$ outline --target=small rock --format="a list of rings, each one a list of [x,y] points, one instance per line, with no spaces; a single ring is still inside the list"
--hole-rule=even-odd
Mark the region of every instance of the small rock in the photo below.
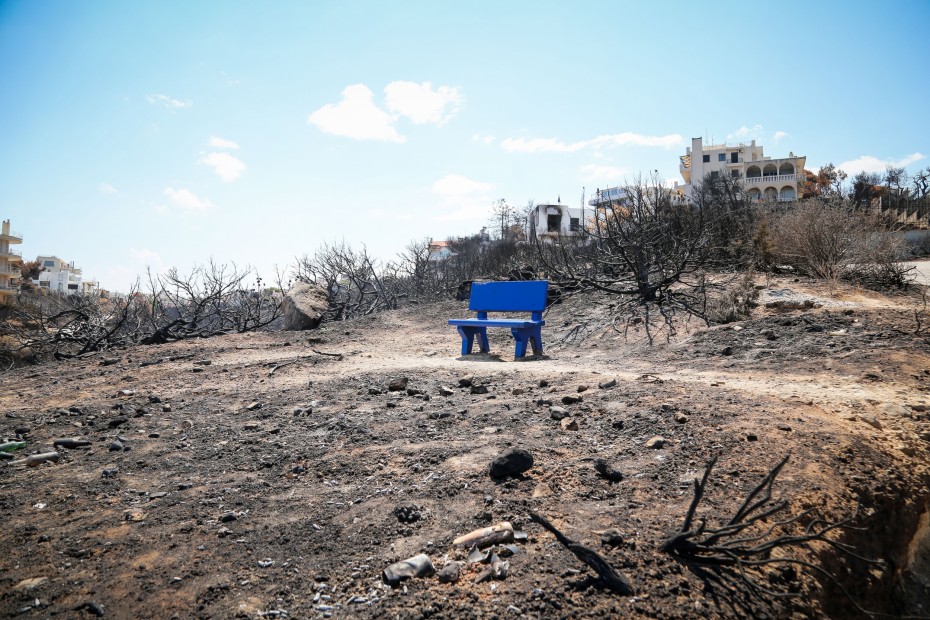
[[[230,511],[223,514],[218,520],[222,523],[229,523],[238,520],[238,514],[232,511]]]
[[[882,430],[883,426],[879,419],[875,415],[871,414],[859,414],[857,417],[859,420],[878,430]]]
[[[733,353],[733,348],[729,346],[727,346],[721,351],[721,355],[726,356],[731,356]]]
[[[163,404],[162,408],[162,412],[170,412],[172,411],[172,407],[171,405],[166,403],[167,404]]]
[[[433,575],[435,571],[430,559],[426,554],[420,554],[406,560],[392,564],[385,568],[382,573],[383,581],[390,586],[394,587],[400,584],[404,580],[416,577],[427,577]]]
[[[688,416],[683,413],[679,412],[674,415],[674,420],[676,423],[683,424],[685,423],[689,420]]]
[[[109,449],[109,451],[123,451],[124,449],[124,445],[121,441],[117,440],[115,440],[110,444]]]
[[[663,412],[670,412],[675,410],[675,406],[673,404],[669,403],[662,403],[660,406],[660,410]]]
[[[664,447],[666,443],[666,439],[660,436],[654,436],[645,443],[645,447],[649,449],[660,449]]]
[[[782,424],[778,424],[777,429],[785,432],[789,432],[793,429],[790,426]]]
[[[617,386],[617,379],[610,379],[610,380],[602,382],[598,384],[599,389],[608,389]]]
[[[559,421],[569,416],[568,410],[562,407],[558,406],[554,406],[550,408],[550,415],[552,419]]]
[[[118,468],[106,468],[102,470],[102,478],[115,478],[119,472]]]
[[[148,434],[148,438],[153,438],[153,439],[161,437],[159,436],[161,435],[157,432],[153,432]]]
[[[590,388],[586,385],[578,385],[576,389],[578,393],[581,393],[586,391]]]
[[[108,422],[108,428],[113,429],[125,424],[128,420],[125,416],[120,416],[113,419]]]
[[[204,359],[202,360],[195,361],[192,363],[196,366],[208,366],[212,364],[212,360]]]
[[[19,591],[27,591],[33,589],[46,582],[49,579],[46,577],[37,577],[25,579],[19,582],[14,586],[14,590]]]
[[[178,490],[186,490],[191,488],[194,486],[193,483],[189,482],[184,482],[186,483],[180,483],[178,486]]]
[[[454,391],[450,388],[444,386],[440,386],[438,391],[441,396],[450,396],[454,394]]]
[[[52,446],[70,449],[74,449],[91,445],[90,441],[71,438],[55,439]]]
[[[517,396],[519,396],[525,394],[526,390],[523,388],[518,387],[512,389],[512,395]]]
[[[406,392],[408,396],[414,396],[421,395],[423,394],[422,390],[415,388],[408,388],[407,387]]]
[[[538,387],[543,388],[548,387],[549,383],[547,380],[543,379],[538,382]]]
[[[752,433],[748,433],[746,437],[748,441],[753,442],[758,441],[758,437],[756,434]]]
[[[916,450],[914,446],[906,444],[900,444],[895,447],[904,454],[909,457],[914,457],[916,454]]]
[[[582,397],[577,395],[566,395],[561,398],[561,402],[566,405],[576,404],[582,401]]]
[[[461,574],[461,565],[456,562],[450,562],[441,569],[438,574],[438,579],[440,583],[456,583],[460,580]]]
[[[105,358],[100,361],[100,365],[103,366],[115,365],[116,364],[120,361],[119,358]]]
[[[895,403],[884,403],[879,408],[880,411],[886,415],[900,417],[910,417],[910,409],[902,405]]]
[[[602,544],[613,547],[622,545],[624,542],[624,538],[621,532],[616,529],[608,529],[601,533],[600,537]]]
[[[377,387],[369,387],[368,390],[368,394],[371,395],[379,395],[383,394],[383,390]]]
[[[473,383],[473,376],[466,376],[468,377],[463,377],[458,380],[459,387],[471,387]]]
[[[521,448],[510,448],[504,452],[491,462],[489,469],[490,477],[500,479],[512,476],[517,476],[530,469],[534,463],[534,458],[530,452]]]
[[[410,505],[406,506],[399,506],[394,509],[393,513],[400,523],[414,523],[422,519],[422,510],[420,506],[416,505]]]
[[[604,459],[599,458],[595,460],[594,467],[597,472],[606,479],[612,482],[619,482],[623,480],[623,476],[622,472],[611,465]]]
[[[402,391],[406,390],[408,385],[409,379],[405,377],[401,378],[396,378],[392,380],[388,383],[388,390],[393,392]]]
[[[257,563],[258,566],[262,568],[267,568],[273,565],[274,561],[269,558],[265,558],[267,559],[259,560]]]
[[[160,403],[161,402],[161,398],[156,395],[150,395],[148,398],[149,403],[154,404]]]
[[[202,367],[196,366],[191,369],[193,373],[199,373],[204,372],[204,368]]]
[[[233,534],[232,530],[229,529],[225,527],[223,527],[218,530],[218,537],[223,538],[229,537]]]
[[[263,407],[263,405],[261,402],[255,401],[246,406],[245,408],[247,411],[251,411],[259,409]]]
[[[579,426],[576,420],[570,417],[567,417],[561,420],[560,425],[561,429],[565,431],[575,431],[579,430]]]
[[[249,422],[244,425],[244,430],[250,431],[251,430],[255,430],[259,429],[260,425],[259,423],[255,422]]]
[[[476,385],[472,384],[470,388],[470,393],[478,395],[485,394],[489,392],[487,385]]]

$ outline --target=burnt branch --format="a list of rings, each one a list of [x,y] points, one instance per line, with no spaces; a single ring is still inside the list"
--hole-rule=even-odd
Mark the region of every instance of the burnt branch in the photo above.
[[[615,569],[600,555],[592,549],[570,539],[563,534],[543,516],[531,511],[530,516],[532,520],[554,535],[559,542],[598,574],[603,584],[618,595],[629,596],[633,594],[634,590],[629,580],[621,573]]]

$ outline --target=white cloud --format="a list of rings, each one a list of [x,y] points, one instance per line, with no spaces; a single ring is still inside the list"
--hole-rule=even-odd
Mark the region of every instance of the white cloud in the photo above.
[[[431,188],[434,193],[441,197],[442,205],[442,212],[433,219],[440,221],[455,221],[481,219],[489,216],[492,199],[490,192],[494,189],[494,184],[470,179],[462,175],[450,174],[434,182]]]
[[[630,173],[630,169],[615,166],[592,164],[581,166],[580,170],[583,180],[591,182],[598,182],[605,183],[609,185],[616,185],[622,182],[624,176]]]
[[[781,131],[776,131],[773,136],[774,141],[776,144],[786,137],[790,136],[789,135],[788,133]]]
[[[493,188],[493,184],[473,180],[461,175],[451,174],[436,181],[431,188],[433,192],[445,197],[461,197],[477,193],[488,192]]]
[[[199,198],[189,190],[185,189],[176,190],[171,187],[164,189],[164,194],[176,205],[185,209],[196,211],[205,211],[216,207],[209,199],[203,199]]]
[[[145,99],[154,105],[159,105],[167,108],[172,111],[192,107],[192,102],[188,101],[183,101],[171,98],[165,95],[158,94],[156,95],[147,95]]]
[[[108,183],[102,182],[99,186],[99,192],[106,194],[114,194],[118,193],[115,187]]]
[[[378,140],[396,142],[404,142],[405,138],[399,134],[393,125],[393,118],[374,104],[372,91],[362,83],[346,87],[342,92],[343,99],[337,104],[327,104],[310,114],[307,121],[325,133],[352,138],[358,140]]]
[[[395,81],[387,85],[384,90],[387,108],[396,115],[406,117],[416,124],[432,124],[438,126],[442,126],[460,109],[463,102],[463,97],[457,88],[446,86],[441,86],[434,91],[429,81],[419,84],[407,81]]]
[[[625,146],[641,146],[650,147],[673,148],[684,144],[683,136],[676,134],[671,134],[663,136],[651,136],[627,132],[616,134],[609,134],[598,136],[592,139],[568,143],[552,138],[520,139],[507,138],[500,143],[506,151],[531,153],[548,152],[572,153],[587,149],[594,149],[613,148]]]
[[[761,124],[757,124],[750,127],[742,126],[736,131],[727,135],[726,140],[727,142],[738,141],[749,139],[760,139],[764,129]]]
[[[151,250],[143,248],[142,249],[130,248],[130,253],[135,261],[145,264],[153,264],[151,263],[161,264],[162,260],[159,254]]]
[[[493,143],[497,138],[493,135],[487,135],[483,136],[479,134],[473,134],[472,139],[475,142],[480,142],[485,144],[489,144]]]
[[[215,173],[226,182],[231,182],[238,178],[247,167],[241,160],[228,153],[212,152],[204,156],[199,161],[213,168]]]
[[[850,176],[854,176],[860,172],[875,173],[884,173],[887,167],[891,166],[896,167],[905,167],[920,160],[925,159],[926,155],[916,152],[899,160],[882,160],[870,155],[861,156],[855,159],[840,163],[837,167],[845,172]]]
[[[236,150],[240,148],[236,142],[219,137],[215,136],[211,136],[209,142],[209,146],[213,148],[218,148],[225,149]]]

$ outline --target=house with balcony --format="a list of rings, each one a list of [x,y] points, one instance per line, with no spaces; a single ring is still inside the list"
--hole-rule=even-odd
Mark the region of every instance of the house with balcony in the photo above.
[[[11,245],[21,244],[23,239],[21,234],[10,229],[10,220],[4,220],[0,229],[0,302],[3,302],[18,291],[22,265],[22,257],[21,253],[11,248]]]
[[[33,280],[33,284],[44,290],[61,293],[83,293],[87,291],[82,281],[82,270],[76,267],[73,261],[68,262],[56,256],[38,256],[37,260],[44,269],[39,275],[39,279]]]
[[[790,152],[787,157],[774,158],[764,155],[762,146],[753,141],[749,144],[742,143],[734,145],[725,144],[704,146],[702,138],[693,138],[691,147],[686,148],[686,154],[680,157],[680,172],[685,182],[684,189],[685,198],[691,200],[692,184],[700,183],[708,174],[725,174],[740,179],[749,197],[759,201],[776,202],[797,201],[804,178],[805,156],[797,156]]]

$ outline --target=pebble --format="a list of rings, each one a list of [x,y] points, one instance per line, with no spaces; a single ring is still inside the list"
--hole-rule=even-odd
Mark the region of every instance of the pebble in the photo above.
[[[159,396],[152,394],[154,395],[149,395],[148,399],[149,403],[156,404],[161,402],[161,400]]]
[[[687,423],[689,419],[688,416],[680,412],[679,412],[675,414],[674,419],[676,423],[682,424]]]
[[[526,390],[523,388],[517,387],[512,389],[512,392],[511,392],[513,396],[519,396],[525,394]]]
[[[561,398],[561,402],[566,405],[576,404],[582,401],[582,397],[578,395],[566,395]]]
[[[878,430],[882,430],[883,427],[882,424],[876,416],[871,414],[859,414],[857,417],[859,420]]]
[[[757,435],[753,433],[749,433],[746,437],[748,441],[753,442],[758,441],[758,437]]]
[[[442,583],[456,583],[460,580],[461,574],[461,565],[456,562],[452,562],[446,565],[438,572],[438,580]]]
[[[489,390],[487,386],[483,385],[471,385],[470,390],[471,394],[487,394]]]
[[[102,478],[113,478],[117,476],[119,472],[118,468],[106,468],[102,470]]]
[[[263,404],[259,402],[255,401],[246,406],[246,410],[250,411],[259,409],[263,407]]]
[[[660,436],[654,436],[645,443],[645,447],[649,449],[660,449],[664,447],[666,443],[666,439]]]
[[[610,380],[602,382],[598,384],[599,389],[608,389],[617,386],[617,379],[610,379]]]
[[[623,473],[610,464],[604,459],[599,458],[595,460],[594,465],[595,470],[602,476],[608,480],[614,482],[618,482],[623,480]]]
[[[489,468],[490,477],[500,479],[519,475],[528,470],[533,466],[534,462],[533,456],[529,451],[522,448],[509,448],[491,462]]]
[[[111,429],[116,428],[126,423],[128,420],[125,416],[120,416],[109,421],[108,426]]]
[[[569,416],[568,410],[562,407],[558,406],[552,406],[550,409],[550,415],[552,419],[559,421]]]
[[[109,451],[123,451],[124,449],[124,445],[121,441],[117,440],[116,440],[111,443],[109,447]]]
[[[621,546],[624,542],[624,538],[621,532],[616,529],[609,529],[602,532],[600,537],[602,544],[609,546]]]
[[[450,388],[444,386],[440,386],[438,391],[441,396],[450,396],[454,394],[454,391]]]
[[[400,378],[396,378],[392,380],[388,384],[388,390],[393,392],[402,391],[406,390],[408,385],[409,379],[405,377]]]
[[[473,376],[467,376],[459,379],[458,382],[459,387],[471,387],[473,383]]]
[[[579,426],[576,420],[570,417],[566,417],[560,421],[560,427],[565,431],[575,431],[579,430]]]

